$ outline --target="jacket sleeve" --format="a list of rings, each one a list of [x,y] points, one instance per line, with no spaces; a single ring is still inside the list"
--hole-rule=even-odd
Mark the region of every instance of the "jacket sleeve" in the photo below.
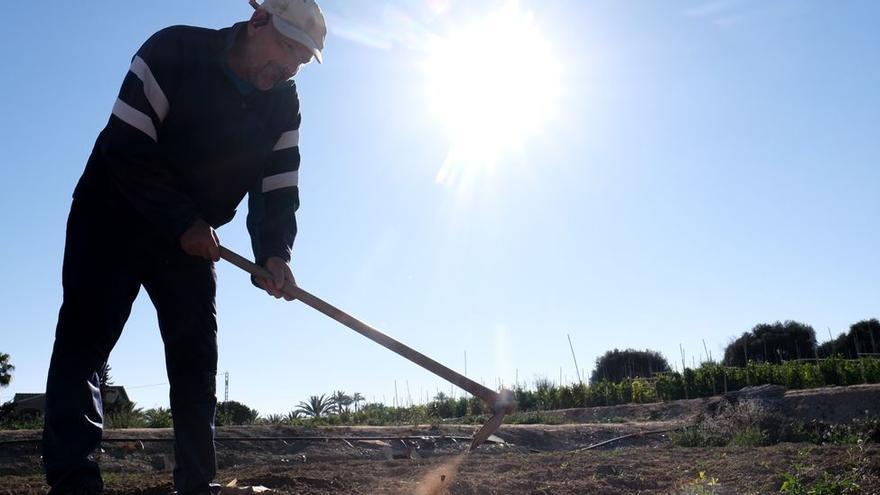
[[[256,262],[262,266],[269,257],[276,256],[289,263],[297,226],[295,213],[299,206],[298,174],[300,162],[299,137],[300,116],[297,103],[287,129],[280,136],[274,147],[268,163],[259,182],[249,192],[247,226],[250,235]]]
[[[144,44],[133,58],[112,111],[111,117],[98,150],[108,164],[111,179],[131,205],[148,220],[173,239],[177,239],[198,217],[195,205],[191,198],[182,192],[179,180],[163,158],[161,146],[163,121],[173,109],[171,97],[174,93],[175,80],[185,76],[186,71],[180,57],[175,32],[171,28],[157,32]]]

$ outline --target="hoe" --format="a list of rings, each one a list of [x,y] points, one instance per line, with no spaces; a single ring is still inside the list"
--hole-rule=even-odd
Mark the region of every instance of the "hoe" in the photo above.
[[[474,450],[488,438],[502,423],[504,416],[516,410],[516,402],[511,391],[503,389],[498,393],[464,376],[370,326],[295,285],[287,282],[283,288],[283,292],[390,350],[398,354],[475,396],[483,400],[494,413],[486,424],[481,427],[473,437],[470,450]],[[271,274],[263,268],[222,246],[220,246],[220,257],[254,276],[271,279]]]

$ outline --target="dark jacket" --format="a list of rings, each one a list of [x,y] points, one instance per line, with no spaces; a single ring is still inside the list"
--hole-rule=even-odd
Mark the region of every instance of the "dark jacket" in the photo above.
[[[219,30],[182,26],[168,27],[151,36],[133,58],[106,128],[100,133],[73,197],[119,196],[139,215],[168,239],[175,240],[199,217],[216,228],[230,221],[246,192],[249,196],[247,224],[258,263],[273,255],[288,261],[296,231],[295,212],[299,205],[297,178],[299,166],[298,130],[300,123],[299,104],[294,82],[288,81],[268,91],[241,92],[225,66],[225,55],[242,24]]]

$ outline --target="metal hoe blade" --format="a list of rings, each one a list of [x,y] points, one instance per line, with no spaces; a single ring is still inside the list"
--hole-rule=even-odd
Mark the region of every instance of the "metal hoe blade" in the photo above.
[[[368,338],[483,400],[487,404],[494,414],[486,424],[474,435],[471,450],[483,443],[501,424],[505,415],[516,410],[516,402],[512,393],[508,390],[494,391],[466,377],[372,327],[304,290],[288,282],[283,288],[283,292]],[[222,246],[219,251],[222,258],[254,276],[272,279],[271,274],[263,268]]]

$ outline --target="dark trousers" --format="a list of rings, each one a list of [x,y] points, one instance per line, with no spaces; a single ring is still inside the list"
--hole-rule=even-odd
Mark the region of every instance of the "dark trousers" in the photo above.
[[[155,306],[164,346],[175,438],[174,484],[180,494],[200,493],[207,490],[216,473],[214,440],[215,386],[217,359],[215,294],[216,280],[213,263],[184,254],[175,241],[163,238],[120,199],[77,198],[73,202],[68,220],[62,278],[64,293],[47,381],[45,422],[43,437],[43,459],[51,495],[62,494],[79,487],[103,490],[103,483],[93,453],[100,444],[103,430],[103,411],[97,371],[107,360],[120,335],[141,286],[145,288]]]

